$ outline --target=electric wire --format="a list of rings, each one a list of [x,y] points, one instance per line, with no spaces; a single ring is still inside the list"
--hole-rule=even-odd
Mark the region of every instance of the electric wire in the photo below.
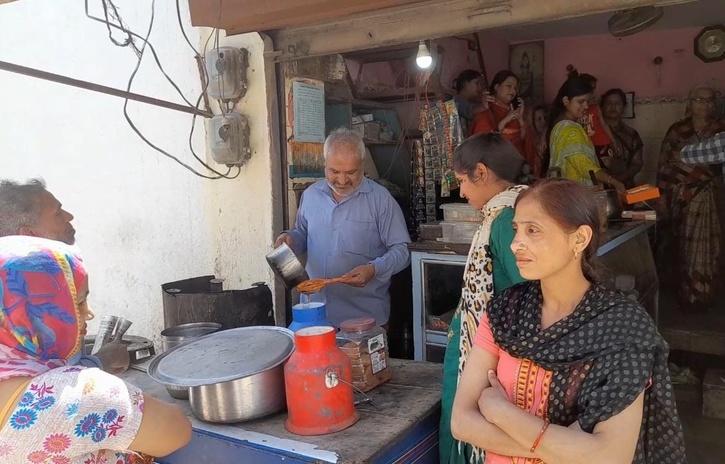
[[[110,7],[119,24],[114,24],[106,15],[106,19],[92,15],[89,10],[89,0],[85,0],[85,13],[88,18],[106,25],[110,32],[112,27],[119,30],[127,35],[127,41],[121,42],[113,38],[110,34],[112,43],[117,46],[122,47],[131,46],[138,57],[140,50],[133,39],[136,38],[144,42],[144,48],[147,44],[159,69],[169,83],[189,107],[197,109],[186,97],[180,88],[165,70],[153,45],[142,36],[137,34],[126,27],[120,17],[115,6],[111,0],[100,0],[105,12]]]
[[[141,52],[133,41],[133,38],[128,31],[121,18],[116,7],[113,3],[109,5],[105,1],[101,1],[104,12],[105,22],[111,42],[120,47],[125,47],[130,45],[138,57]],[[126,40],[122,42],[117,41],[113,36],[111,26],[111,22],[109,18],[109,6],[112,11],[110,14],[119,24],[121,29],[126,35]]]
[[[202,98],[207,89],[209,80],[205,70],[203,77],[205,84],[204,88],[195,105],[191,104],[183,95],[178,87],[166,73],[149,39],[153,26],[155,15],[155,0],[152,3],[151,19],[146,37],[136,34],[125,26],[115,6],[111,0],[101,0],[104,7],[104,14],[108,21],[90,15],[88,8],[88,0],[85,3],[87,17],[93,20],[106,23],[110,35],[111,27],[121,30],[128,36],[126,41],[120,42],[111,37],[111,41],[118,46],[131,46],[138,55],[137,63],[129,79],[126,91],[130,91],[131,87],[142,61],[146,46],[151,50],[157,65],[167,79],[191,107],[198,108]],[[192,143],[196,114],[193,115],[189,138],[189,144],[193,157],[206,168],[216,174],[215,176],[206,175],[195,170],[195,169],[156,145],[143,135],[133,121],[128,113],[128,99],[124,100],[124,117],[134,132],[148,145],[163,155],[173,160],[197,176],[207,179],[235,179],[241,174],[241,166],[237,166],[237,173],[229,177],[232,167],[228,166],[227,172],[221,173],[206,163],[196,154]],[[120,24],[111,23],[107,13],[110,6],[111,14]],[[143,46],[139,49],[133,40],[133,36],[143,41]],[[205,44],[205,51],[209,41],[209,37]],[[180,22],[180,12],[178,18]]]
[[[189,46],[194,52],[196,56],[199,56],[199,51],[194,46],[187,35],[183,25],[183,22],[181,17],[180,4],[179,0],[176,0],[176,9],[178,22],[180,30],[185,40]]]
[[[125,99],[123,109],[124,117],[134,132],[147,144],[163,155],[173,160],[197,176],[203,178],[212,180],[224,178],[228,178],[232,168],[233,167],[229,166],[226,173],[219,173],[202,162],[207,168],[218,174],[214,176],[211,176],[201,173],[175,156],[162,149],[146,138],[136,126],[128,113],[128,99]],[[140,49],[141,53],[131,74],[127,86],[127,91],[130,91],[136,75],[141,65],[146,47],[149,44],[148,39],[152,32],[155,16],[155,0],[153,0],[151,7],[151,16],[148,31],[146,36],[143,40],[143,44]],[[239,175],[242,167],[238,167],[238,173],[233,178]],[[194,156],[200,161],[198,157]]]

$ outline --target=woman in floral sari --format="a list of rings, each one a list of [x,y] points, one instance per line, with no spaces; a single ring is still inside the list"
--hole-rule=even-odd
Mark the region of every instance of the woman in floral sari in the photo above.
[[[454,157],[454,170],[461,186],[461,196],[468,199],[469,204],[483,213],[483,221],[473,240],[465,267],[462,296],[449,330],[449,342],[445,354],[443,370],[442,409],[439,442],[440,462],[445,464],[480,463],[480,455],[474,455],[471,447],[453,439],[450,427],[451,410],[458,382],[468,354],[472,347],[474,334],[484,307],[493,296],[521,280],[510,248],[513,232],[511,222],[513,215],[513,205],[518,195],[526,187],[514,184],[520,173],[524,161],[513,146],[498,134],[479,134],[466,140],[456,149]]]
[[[86,368],[79,365],[81,347],[90,311],[87,304],[88,278],[82,262],[74,249],[60,242],[34,237],[8,236],[0,239],[0,462],[12,464],[28,463],[37,464],[118,464],[140,462],[141,454],[164,456],[183,446],[190,440],[190,422],[177,407],[158,401],[118,378],[97,368]]]
[[[688,98],[686,118],[673,124],[669,129],[662,144],[659,166],[658,184],[663,194],[660,212],[666,220],[662,228],[660,255],[674,258],[674,262],[662,267],[671,270],[673,282],[678,286],[678,295],[681,307],[685,312],[704,311],[712,302],[714,290],[713,284],[719,270],[721,247],[720,221],[718,215],[717,196],[722,185],[721,165],[712,166],[682,163],[680,152],[685,145],[699,142],[725,130],[725,121],[715,118],[715,102],[716,92],[712,88],[700,87],[692,90]]]

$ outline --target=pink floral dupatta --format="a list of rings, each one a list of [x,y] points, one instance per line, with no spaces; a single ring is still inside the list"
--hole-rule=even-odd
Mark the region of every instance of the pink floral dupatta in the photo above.
[[[59,242],[35,237],[20,236],[0,237],[0,380],[21,376],[36,376],[55,368],[74,363],[80,357],[81,337],[81,326],[77,309],[77,289],[87,287],[87,275],[76,249]]]

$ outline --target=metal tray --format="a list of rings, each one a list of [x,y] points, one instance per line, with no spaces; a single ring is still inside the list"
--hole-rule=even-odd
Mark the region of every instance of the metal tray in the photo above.
[[[253,375],[279,365],[288,359],[294,349],[294,333],[286,328],[269,326],[253,326],[226,330],[207,335],[177,346],[156,357],[148,367],[148,375],[162,384],[180,387],[194,387],[229,381]]]
[[[124,335],[122,338],[122,343],[127,344],[127,349],[129,353],[130,361],[133,364],[142,362],[150,358],[155,355],[155,351],[153,343],[148,339],[143,337],[131,335]],[[90,354],[92,348],[95,342],[96,335],[86,335],[84,338],[84,343],[83,354]]]

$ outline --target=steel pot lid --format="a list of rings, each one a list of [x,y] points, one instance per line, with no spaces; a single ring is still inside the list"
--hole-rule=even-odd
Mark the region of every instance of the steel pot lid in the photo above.
[[[180,345],[156,357],[149,366],[148,374],[159,383],[180,387],[193,387],[225,382],[250,376],[277,366],[287,360],[294,349],[293,332],[285,328],[268,326],[255,326],[231,329],[210,334]]]

